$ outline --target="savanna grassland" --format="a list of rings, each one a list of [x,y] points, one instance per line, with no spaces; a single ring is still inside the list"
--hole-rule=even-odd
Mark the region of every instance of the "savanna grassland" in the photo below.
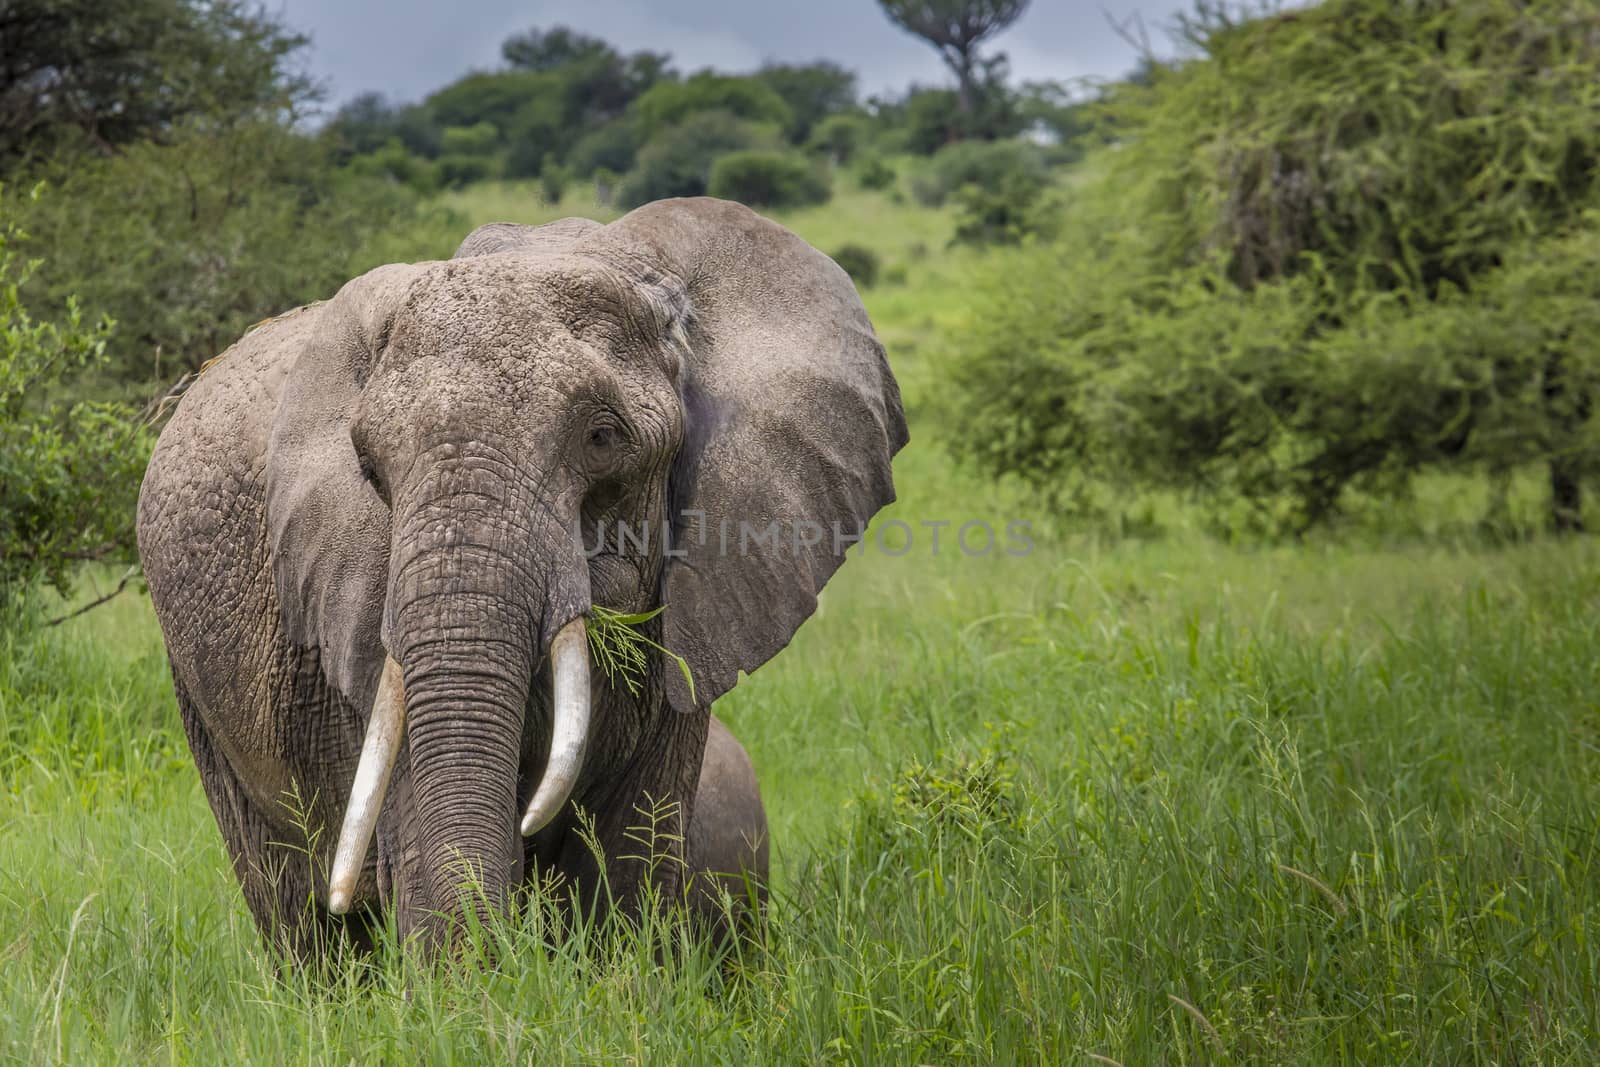
[[[842,570],[791,647],[717,705],[756,762],[773,829],[776,889],[765,945],[723,962],[659,927],[546,945],[548,916],[537,907],[503,929],[481,931],[465,965],[421,971],[396,953],[316,979],[282,974],[250,925],[182,736],[149,601],[129,594],[64,625],[7,636],[0,656],[0,1054],[23,1062],[346,1063],[648,1062],[1071,1063],[1593,1063],[1600,1058],[1600,553],[1591,541],[1409,535],[1403,514],[1372,530],[1261,547],[1220,543],[1171,503],[1139,538],[1047,519],[1020,489],[959,467],[946,453],[941,406],[950,342],[1007,254],[948,247],[951,216],[860,191],[782,218],[825,251],[856,240],[905,273],[865,294],[904,391],[914,439],[895,465],[901,500],[882,517],[912,524],[911,550],[893,557],[875,540]],[[446,197],[470,223],[600,212],[586,202],[543,208],[533,187],[497,183]],[[957,525],[1031,521],[1032,552],[970,556],[952,547]],[[1430,507],[1467,489],[1429,482]],[[936,554],[924,522],[949,521]]]

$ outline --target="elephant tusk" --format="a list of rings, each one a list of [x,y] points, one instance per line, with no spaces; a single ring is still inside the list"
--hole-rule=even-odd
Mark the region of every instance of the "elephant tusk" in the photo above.
[[[355,890],[375,828],[405,729],[405,702],[402,668],[391,656],[386,658],[338,841],[329,885],[328,910],[334,914],[345,914],[351,906]]]
[[[521,822],[521,833],[527,837],[547,825],[568,800],[581,768],[589,731],[591,710],[590,689],[590,667],[584,618],[580,615],[563,626],[553,640],[550,651],[552,668],[553,710],[550,752],[544,774]]]

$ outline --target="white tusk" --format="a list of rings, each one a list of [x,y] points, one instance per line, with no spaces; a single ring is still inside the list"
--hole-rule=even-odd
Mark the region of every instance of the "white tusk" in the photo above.
[[[405,729],[405,703],[402,668],[392,657],[386,657],[338,841],[329,884],[328,909],[334,914],[344,914],[349,910],[372,838]]]
[[[569,622],[556,634],[551,646],[553,705],[550,752],[544,774],[521,822],[521,833],[527,837],[547,825],[565,804],[576,782],[581,767],[590,726],[590,667],[584,618],[580,615]]]

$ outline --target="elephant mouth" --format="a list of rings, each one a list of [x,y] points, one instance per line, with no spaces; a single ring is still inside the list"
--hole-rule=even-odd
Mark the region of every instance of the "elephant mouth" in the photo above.
[[[405,695],[401,664],[387,656],[369,719],[354,781],[338,839],[329,882],[328,911],[345,915],[350,909],[405,732]],[[586,624],[581,614],[563,625],[550,644],[553,698],[550,751],[545,770],[519,824],[523,836],[532,835],[549,823],[566,803],[580,774],[589,732],[592,708]]]

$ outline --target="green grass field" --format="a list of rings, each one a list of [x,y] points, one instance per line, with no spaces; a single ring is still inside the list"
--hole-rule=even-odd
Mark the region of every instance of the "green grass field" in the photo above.
[[[902,497],[886,517],[952,523],[936,556],[924,527],[903,557],[870,548],[842,570],[791,647],[717,706],[755,759],[773,826],[777,889],[767,948],[726,966],[658,929],[544,948],[541,910],[482,936],[496,964],[419,971],[397,956],[320,981],[281,975],[249,924],[183,740],[149,603],[131,595],[61,627],[0,640],[0,1054],[26,1062],[347,1063],[627,1062],[1094,1063],[1600,1063],[1600,549],[1587,540],[1488,546],[1469,538],[1228,548],[1175,521],[1160,538],[1116,541],[1042,519],[1015,490],[954,467],[929,406],[982,254],[945,251],[949,218],[861,193],[784,220],[825,250],[857,240],[907,268],[907,282],[866,294],[906,393],[914,440],[895,466]],[[955,524],[1036,519],[1031,555],[971,557],[949,549]],[[489,187],[457,196],[452,206],[474,221],[550,219],[531,188]]]

